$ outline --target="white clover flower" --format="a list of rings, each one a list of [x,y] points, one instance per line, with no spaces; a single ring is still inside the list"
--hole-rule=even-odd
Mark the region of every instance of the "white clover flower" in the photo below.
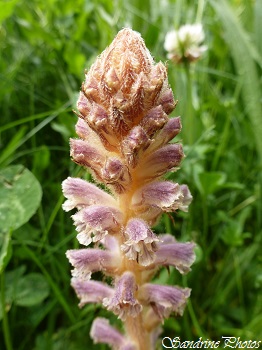
[[[200,58],[203,52],[207,50],[207,46],[201,45],[205,37],[202,25],[200,24],[187,24],[180,27],[177,31],[175,30],[171,31],[166,34],[164,45],[165,50],[168,52],[167,57],[175,62],[180,62],[186,60],[190,62],[194,61]]]

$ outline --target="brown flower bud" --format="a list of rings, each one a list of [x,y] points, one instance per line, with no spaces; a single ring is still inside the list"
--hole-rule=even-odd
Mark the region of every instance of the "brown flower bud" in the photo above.
[[[141,125],[146,132],[149,137],[152,137],[155,133],[157,131],[161,129],[165,124],[168,120],[168,118],[166,114],[163,110],[161,106],[160,105],[150,110],[148,114],[142,119],[141,124]]]
[[[123,141],[122,144],[122,152],[127,161],[128,165],[129,165],[133,168],[136,166],[140,156],[144,150],[146,150],[148,146],[149,146],[151,141],[150,140],[144,129],[140,126],[135,126],[137,127],[134,127]]]
[[[152,120],[149,125],[149,135],[162,127],[167,120],[167,115],[175,108],[175,102],[171,90],[168,85],[166,67],[161,63],[155,64],[153,59],[146,47],[139,33],[126,28],[120,31],[111,44],[101,55],[90,68],[82,87],[78,102],[78,108],[82,118],[88,123],[90,127],[98,133],[104,145],[107,149],[112,151],[123,139],[130,131],[135,126],[139,124],[146,126],[153,112]]]

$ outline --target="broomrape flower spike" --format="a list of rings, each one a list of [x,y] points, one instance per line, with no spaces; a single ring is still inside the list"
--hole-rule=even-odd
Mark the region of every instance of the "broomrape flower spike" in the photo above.
[[[201,56],[207,49],[207,46],[201,45],[205,37],[203,29],[201,24],[187,24],[182,26],[177,30],[173,30],[167,33],[165,38],[164,47],[168,53],[167,58],[177,63],[184,62],[192,62],[198,60]]]
[[[106,343],[116,350],[153,350],[163,322],[171,313],[182,315],[191,289],[154,284],[151,279],[162,266],[173,266],[182,274],[187,273],[195,259],[194,250],[194,243],[178,243],[171,234],[156,235],[152,229],[163,212],[187,211],[192,198],[187,186],[164,180],[163,176],[169,171],[176,171],[183,157],[182,145],[170,142],[181,130],[180,118],[168,118],[176,105],[172,92],[168,84],[166,66],[162,63],[155,63],[139,33],[128,29],[122,29],[117,35],[110,46],[100,55],[87,73],[77,102],[78,118],[76,129],[79,139],[71,139],[70,143],[72,160],[90,170],[96,183],[102,184],[105,190],[82,179],[68,177],[62,185],[64,195],[67,199],[63,205],[65,211],[76,210],[72,217],[78,233],[77,238],[84,248],[67,251],[66,255],[73,267],[71,284],[80,300],[79,306],[83,307],[86,303],[98,303],[116,315],[123,323],[123,330],[116,330],[106,319],[98,318],[94,320],[90,333],[95,343]],[[98,271],[102,272],[106,278],[102,281],[94,281],[91,274]]]

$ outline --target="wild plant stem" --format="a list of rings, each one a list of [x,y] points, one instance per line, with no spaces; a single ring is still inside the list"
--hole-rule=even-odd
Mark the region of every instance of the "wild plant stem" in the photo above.
[[[152,345],[150,341],[150,333],[146,331],[143,322],[141,314],[137,316],[139,317],[133,318],[135,317],[128,316],[125,322],[125,325],[126,331],[129,337],[137,343],[138,345],[139,350],[153,350]]]
[[[153,350],[152,345],[150,339],[150,333],[146,329],[144,324],[142,315],[140,313],[136,318],[128,316],[124,322],[126,332],[129,338],[133,340],[138,346],[139,350]],[[134,181],[134,185],[130,192],[126,194],[119,196],[119,202],[122,209],[123,213],[125,213],[125,226],[128,221],[132,216],[132,212],[130,211],[132,195],[136,188],[136,181]],[[137,285],[143,284],[141,271],[139,270],[136,262],[131,260],[127,259],[123,253],[122,260],[123,258],[123,265],[127,271],[131,271],[134,273],[136,280]],[[135,172],[131,175],[136,178]],[[119,243],[121,244],[123,243],[120,238]]]
[[[7,350],[13,350],[9,327],[8,316],[6,311],[5,300],[5,281],[4,270],[1,274],[1,299],[3,318],[3,327],[4,339],[6,347]]]
[[[205,5],[205,0],[198,0],[198,4],[196,18],[196,23],[201,23],[202,21],[203,14]]]
[[[206,242],[208,231],[208,213],[207,200],[206,195],[203,195],[202,202],[203,218],[203,234],[204,242]]]
[[[212,165],[212,169],[215,171],[217,168],[217,166],[221,157],[227,146],[227,144],[230,133],[231,120],[230,117],[227,117],[225,122],[225,126],[223,130],[223,132],[220,138],[219,143],[217,147],[215,155],[213,159]]]
[[[186,96],[187,100],[186,101],[186,114],[184,124],[184,128],[186,132],[183,137],[184,137],[185,143],[191,145],[194,143],[195,139],[194,135],[195,131],[194,114],[192,98],[192,80],[191,75],[190,64],[186,61],[184,65],[185,66],[186,78],[186,86],[187,92]]]
[[[197,319],[196,315],[194,311],[193,306],[190,299],[189,299],[187,303],[187,307],[193,324],[195,328],[197,335],[203,337],[201,338],[205,338],[205,335],[201,328],[201,327]],[[183,276],[183,283],[184,287],[188,287],[187,278],[187,276]]]

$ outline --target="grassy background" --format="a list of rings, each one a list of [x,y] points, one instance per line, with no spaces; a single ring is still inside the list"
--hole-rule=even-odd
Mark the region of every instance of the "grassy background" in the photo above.
[[[11,165],[21,164],[31,170],[41,184],[43,194],[41,204],[31,220],[15,230],[3,231],[0,236],[3,256],[5,237],[9,234],[8,256],[1,275],[1,294],[2,316],[0,335],[0,349],[17,350],[57,350],[108,349],[103,345],[93,345],[89,337],[90,324],[95,316],[103,315],[118,323],[115,318],[98,306],[91,305],[79,310],[77,306],[78,301],[70,285],[70,267],[65,255],[65,250],[78,247],[70,215],[62,211],[61,181],[70,175],[85,176],[84,172],[72,163],[69,156],[68,138],[74,135],[75,116],[72,112],[84,75],[84,69],[89,67],[99,53],[111,42],[118,31],[126,25],[140,32],[156,60],[166,61],[163,45],[166,32],[183,24],[200,21],[204,27],[208,49],[203,58],[188,70],[183,66],[176,66],[169,61],[169,80],[179,104],[172,116],[181,115],[184,126],[182,136],[186,157],[179,172],[169,177],[176,181],[188,184],[194,197],[189,213],[175,215],[175,226],[169,216],[164,216],[155,231],[173,233],[180,241],[193,240],[197,243],[197,261],[188,275],[182,279],[175,270],[161,272],[157,279],[163,283],[188,285],[193,292],[183,318],[171,318],[165,322],[163,336],[179,336],[184,340],[192,340],[200,337],[218,340],[223,336],[234,336],[246,340],[262,340],[262,256],[261,252],[262,230],[261,204],[262,136],[261,78],[262,58],[262,0],[208,0],[135,0],[130,2],[122,0],[30,0],[0,0],[0,116],[0,166],[2,170]],[[17,286],[17,290],[28,290],[29,303],[17,301],[16,282],[33,274],[42,277],[41,282]],[[2,204],[8,198],[1,198]],[[33,298],[38,292],[38,299]]]

